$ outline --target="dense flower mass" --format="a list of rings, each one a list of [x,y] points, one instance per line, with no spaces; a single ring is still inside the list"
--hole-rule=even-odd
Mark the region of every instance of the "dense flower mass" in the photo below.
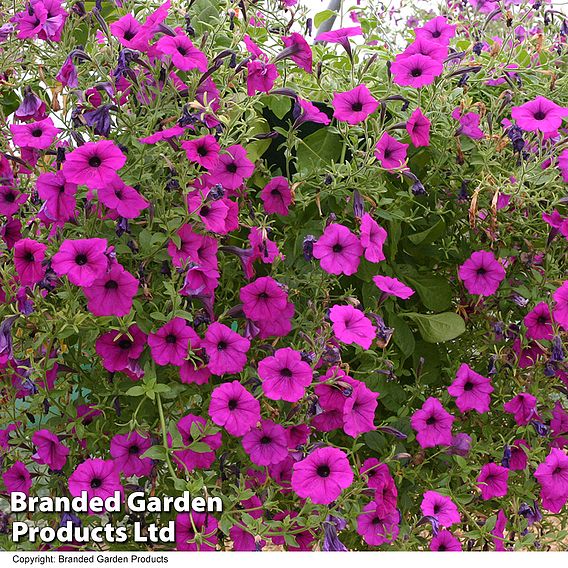
[[[175,542],[152,543],[152,550],[214,551],[219,550],[565,550],[568,507],[568,281],[565,274],[568,239],[568,22],[552,3],[527,0],[445,2],[430,14],[405,3],[355,2],[311,17],[302,0],[224,2],[17,0],[0,6],[0,311],[0,493],[3,500],[15,491],[34,496],[128,497],[131,493],[222,497],[223,511],[138,514],[92,510],[75,517],[44,512],[0,514],[0,547],[12,550],[11,524],[99,526],[109,518],[133,536],[133,522],[175,526]],[[67,545],[56,541],[25,547],[58,550]],[[128,545],[141,550],[151,546],[130,539]]]

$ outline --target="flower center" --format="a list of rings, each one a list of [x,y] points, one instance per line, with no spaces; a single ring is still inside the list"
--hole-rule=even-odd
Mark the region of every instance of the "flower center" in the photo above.
[[[91,480],[90,487],[94,489],[101,487],[102,483],[101,479],[96,477]]]
[[[337,243],[332,248],[332,249],[334,253],[338,253],[342,252],[343,248],[343,247],[341,244]]]
[[[487,272],[485,268],[481,267],[477,269],[476,273],[480,276],[485,275]]]
[[[86,255],[82,253],[81,253],[77,255],[76,254],[75,260],[76,264],[80,266],[86,265],[88,260]]]
[[[92,156],[88,161],[89,166],[95,168],[100,166],[102,162],[99,156]]]
[[[355,112],[359,112],[362,110],[363,106],[361,102],[357,102],[352,104],[352,110]]]
[[[236,173],[237,171],[237,165],[233,162],[232,162],[228,164],[226,168],[228,172],[232,173]]]
[[[468,382],[465,383],[463,389],[465,391],[469,391],[473,390],[474,386],[473,383],[468,381]]]
[[[6,202],[11,203],[12,203],[15,201],[16,197],[14,193],[10,192],[11,193],[7,193],[4,198]]]
[[[230,411],[234,411],[237,408],[238,404],[237,400],[233,399],[230,399],[228,403],[228,407]]]
[[[225,341],[220,341],[217,346],[217,350],[220,351],[222,351],[226,349],[228,345],[227,344]]]
[[[34,262],[34,256],[32,252],[30,251],[29,251],[25,253],[24,258],[27,262]]]
[[[131,455],[135,455],[139,454],[140,450],[139,446],[135,445],[132,445],[129,449],[128,453]]]
[[[330,474],[330,469],[328,465],[320,465],[317,469],[317,475],[323,478],[327,478]]]
[[[132,341],[127,338],[125,338],[118,341],[118,346],[122,349],[129,349],[132,345]]]
[[[118,283],[114,280],[110,280],[105,283],[104,288],[108,290],[116,290],[118,287]]]
[[[430,416],[426,421],[427,426],[428,425],[432,425],[436,423],[436,418],[434,416]]]
[[[266,445],[271,443],[271,439],[270,437],[265,435],[265,436],[262,437],[260,441],[261,444]]]
[[[534,115],[534,119],[537,120],[544,120],[546,117],[546,113],[542,112],[544,111],[538,110]]]
[[[417,78],[415,77],[420,77],[422,74],[422,69],[418,68],[416,68],[411,71],[411,76]]]
[[[167,344],[174,344],[177,342],[177,338],[173,333],[172,335],[171,333],[167,335],[165,339]]]
[[[439,38],[441,36],[441,32],[438,30],[437,30],[433,32],[432,35],[433,38]]]
[[[128,41],[132,39],[133,39],[136,34],[131,30],[127,30],[124,34],[124,39]]]
[[[537,319],[537,323],[541,325],[543,325],[547,323],[547,318],[544,316],[539,316]]]
[[[179,53],[183,56],[185,56],[187,54],[187,50],[182,46],[177,47],[178,54]]]
[[[204,146],[198,146],[197,151],[198,155],[202,156],[200,157],[205,157],[208,155],[208,151],[206,147]]]
[[[280,372],[280,374],[284,377],[285,377],[289,378],[293,376],[292,371],[288,368],[283,368]]]
[[[41,129],[42,128],[36,128],[31,132],[32,136],[37,138],[41,137],[43,132]]]

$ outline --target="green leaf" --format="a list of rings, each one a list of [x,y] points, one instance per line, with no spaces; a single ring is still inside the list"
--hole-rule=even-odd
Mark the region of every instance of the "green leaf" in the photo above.
[[[387,322],[390,327],[394,328],[393,339],[394,343],[398,347],[405,357],[409,357],[413,352],[415,348],[415,341],[414,336],[410,328],[406,322],[394,314],[387,314]]]
[[[312,171],[320,168],[323,166],[339,159],[341,151],[341,139],[339,135],[331,132],[326,128],[322,128],[305,138],[298,148],[297,166],[299,171]]]
[[[190,450],[199,453],[204,453],[211,452],[211,447],[207,444],[203,442],[197,441],[199,442],[193,442],[189,447]]]
[[[155,445],[148,449],[140,458],[148,458],[156,460],[160,460],[164,461],[166,458],[166,451],[164,447],[160,445]]]
[[[134,386],[130,388],[129,388],[127,392],[126,393],[127,396],[140,396],[145,394],[145,390],[144,387],[140,386]]]
[[[407,283],[415,288],[422,302],[427,309],[432,311],[439,312],[446,310],[451,306],[452,295],[452,291],[450,286],[445,278],[435,276],[427,277],[424,276],[417,279],[406,277]]]
[[[278,96],[272,95],[265,98],[264,101],[266,105],[275,115],[281,121],[287,113],[290,111],[291,101],[290,97],[282,95]]]
[[[270,139],[262,139],[260,140],[253,140],[246,145],[247,157],[253,162],[257,161],[266,151],[272,142]],[[260,134],[264,134],[270,132],[270,127],[267,121],[260,116],[256,116],[253,124],[248,133],[251,137]]]
[[[416,245],[421,244],[428,244],[435,241],[437,239],[443,234],[446,228],[445,220],[441,219],[438,222],[424,231],[407,236],[412,243]]]
[[[416,324],[424,340],[431,343],[438,343],[448,341],[454,339],[466,331],[464,320],[458,315],[452,312],[445,312],[440,314],[430,315],[426,315],[410,312],[400,315],[411,319]]]
[[[336,12],[332,10],[327,9],[317,13],[314,17],[314,26],[316,29],[320,27],[320,25],[330,18],[337,14],[336,13]]]

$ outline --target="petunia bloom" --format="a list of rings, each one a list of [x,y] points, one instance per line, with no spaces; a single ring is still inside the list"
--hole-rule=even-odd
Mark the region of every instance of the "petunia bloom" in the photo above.
[[[422,502],[420,506],[423,515],[434,517],[441,526],[449,528],[453,525],[461,523],[461,517],[457,507],[450,497],[442,495],[436,491],[428,491],[424,493]]]
[[[394,296],[405,300],[409,298],[414,294],[414,290],[404,284],[397,279],[385,276],[378,275],[373,277],[373,281],[378,288],[385,294]]]
[[[399,170],[405,166],[407,158],[407,149],[409,145],[398,141],[386,132],[384,132],[376,145],[375,156],[379,162],[382,168],[390,171]]]
[[[314,257],[320,260],[320,264],[322,269],[331,274],[340,275],[340,274],[351,275],[357,272],[363,250],[360,240],[345,226],[337,223],[331,223],[325,229],[323,234],[313,246],[313,253]]]
[[[137,293],[139,284],[138,280],[118,263],[114,263],[108,272],[98,278],[89,286],[83,289],[85,295],[88,301],[88,309],[96,316],[113,316],[122,317],[128,315],[132,307],[133,300]]]
[[[495,257],[492,252],[484,251],[476,251],[459,267],[458,274],[470,294],[485,296],[491,296],[496,292],[500,284],[504,279],[506,274],[505,270]]]
[[[51,470],[60,471],[65,465],[67,461],[67,457],[70,452],[69,448],[63,445],[55,434],[46,429],[35,431],[32,437],[32,442],[37,448],[37,454],[31,457],[38,463],[48,465]]]
[[[406,124],[406,129],[410,137],[412,144],[416,147],[429,146],[430,142],[430,132],[431,122],[422,112],[420,108],[416,108],[410,117]]]
[[[52,258],[52,268],[58,276],[66,275],[71,283],[78,286],[87,287],[92,285],[95,280],[101,277],[106,272],[108,265],[108,260],[105,254],[108,245],[106,239],[96,238],[89,239],[65,240],[61,245],[58,251]]]
[[[242,436],[252,428],[260,419],[260,404],[237,380],[229,383],[225,383],[215,388],[211,395],[209,409],[209,415],[214,423],[225,428],[230,435],[237,436]]]
[[[156,331],[148,336],[148,344],[151,351],[152,357],[157,364],[162,365],[173,364],[171,365],[181,366],[187,357],[189,342],[192,337],[194,332],[183,318],[175,317],[168,322]]]
[[[497,497],[502,497],[506,495],[508,490],[508,479],[509,471],[507,468],[491,462],[484,465],[477,479],[478,486],[481,491],[481,495],[484,500],[488,500]]]
[[[560,106],[543,96],[538,95],[535,99],[520,106],[516,106],[511,109],[511,115],[521,129],[528,131],[539,131],[544,133],[555,132],[560,128],[563,118],[568,116],[568,108]]]
[[[491,379],[483,376],[472,370],[467,364],[463,363],[458,370],[454,381],[448,389],[448,393],[452,396],[456,398],[456,404],[460,411],[464,413],[470,410],[475,410],[480,413],[489,412],[490,396],[494,389],[491,384]]]
[[[386,230],[382,227],[366,212],[361,218],[360,235],[360,242],[364,250],[364,258],[370,262],[377,263],[382,261],[386,258],[383,252],[383,247],[388,235]]]
[[[208,327],[201,344],[205,351],[208,357],[208,362],[207,366],[211,373],[218,375],[240,373],[244,368],[247,361],[247,353],[250,347],[250,341],[228,327],[218,322],[214,322]]]
[[[370,320],[366,317],[364,313],[350,305],[334,305],[330,310],[329,316],[333,324],[333,330],[335,335],[339,340],[348,345],[355,343],[359,345],[365,349],[369,349],[376,336],[376,331]]]
[[[282,426],[270,420],[261,420],[258,426],[251,428],[243,437],[242,444],[245,451],[255,465],[264,466],[281,463],[288,455],[286,431]]]
[[[348,124],[355,125],[367,119],[369,115],[375,112],[380,103],[374,98],[366,85],[362,84],[349,91],[335,93],[332,101],[332,105],[334,109],[334,116],[337,120],[347,122]]]
[[[421,409],[415,411],[411,418],[411,426],[417,433],[416,438],[421,447],[425,448],[434,447],[438,445],[451,445],[452,441],[452,425],[455,418],[445,410],[440,401],[436,398],[430,397],[424,403]]]

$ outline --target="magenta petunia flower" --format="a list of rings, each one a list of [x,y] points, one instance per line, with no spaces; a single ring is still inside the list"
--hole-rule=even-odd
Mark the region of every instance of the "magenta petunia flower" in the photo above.
[[[229,383],[225,383],[215,388],[211,394],[209,409],[209,415],[214,423],[225,428],[230,435],[237,436],[242,436],[260,421],[260,404],[237,380]]]
[[[208,236],[202,235],[194,231],[192,226],[188,224],[184,224],[176,231],[179,238],[179,247],[172,239],[168,244],[167,250],[175,267],[181,267],[189,261],[193,262],[199,266],[208,269],[212,273],[217,271],[218,267],[217,253],[218,247],[217,239]]]
[[[399,530],[400,515],[396,509],[387,512],[377,509],[376,503],[372,501],[363,507],[363,511],[357,518],[357,533],[362,536],[365,542],[371,546],[379,546],[383,544],[394,542],[398,536]]]
[[[506,412],[513,415],[516,422],[520,426],[529,424],[529,422],[537,417],[536,409],[537,401],[536,397],[528,393],[520,393],[507,403],[505,403],[503,407]]]
[[[334,116],[337,120],[347,122],[348,124],[355,125],[367,119],[369,115],[375,112],[379,104],[365,84],[362,84],[349,91],[334,94],[332,105],[334,109]]]
[[[495,546],[495,550],[501,552],[505,551],[504,540],[504,532],[506,527],[507,519],[503,510],[501,508],[497,515],[497,520],[495,526],[491,532],[493,538],[492,539]]]
[[[497,497],[502,497],[506,495],[508,490],[508,479],[509,471],[507,468],[491,462],[483,466],[479,475],[477,478],[477,484],[481,491],[481,495],[484,500],[488,500]]]
[[[446,59],[448,55],[448,46],[443,44],[437,43],[424,38],[425,37],[417,37],[414,42],[410,43],[401,54],[396,55],[397,60],[412,56],[412,55],[419,54],[431,58],[435,60],[442,61]]]
[[[78,465],[68,479],[68,485],[70,494],[74,497],[79,497],[83,491],[86,491],[88,500],[96,496],[105,499],[112,496],[118,490],[123,497],[124,491],[120,481],[120,477],[113,461],[96,458],[94,459],[88,459]]]
[[[364,250],[365,259],[370,262],[377,263],[382,261],[386,258],[383,252],[383,247],[388,235],[386,230],[380,226],[378,224],[367,212],[361,217],[360,236],[360,242]]]
[[[18,124],[10,125],[10,129],[12,133],[14,145],[21,147],[31,148],[39,150],[45,150],[51,146],[55,138],[59,134],[59,129],[55,127],[51,118],[47,118],[37,122],[33,122],[25,124]]]
[[[254,96],[257,92],[264,93],[270,92],[274,85],[275,81],[279,75],[277,67],[273,64],[256,59],[247,63],[247,93],[249,97]]]
[[[20,205],[26,202],[28,198],[28,195],[24,193],[20,193],[17,189],[9,186],[0,186],[0,214],[11,216],[15,214],[19,211]]]
[[[192,511],[191,513],[181,513],[176,516],[175,523],[175,528],[176,548],[180,551],[189,551],[210,552],[215,551],[218,540],[217,534],[218,526],[218,522],[212,515],[204,513],[200,513]]]
[[[430,41],[444,45],[449,45],[450,39],[454,37],[456,33],[456,25],[450,25],[445,17],[441,16],[437,16],[428,21],[424,26],[415,29],[416,38],[418,39],[423,38]]]
[[[14,264],[19,280],[22,285],[32,285],[42,280],[45,274],[46,269],[43,263],[47,246],[32,239],[24,238],[15,243],[14,248]]]
[[[396,510],[398,494],[396,485],[387,465],[379,462],[377,458],[367,458],[360,468],[360,473],[367,482],[368,487],[374,490],[374,501],[378,515],[384,516],[392,511]]]
[[[301,116],[296,123],[296,126],[303,122],[311,122],[329,125],[331,121],[329,117],[325,113],[321,111],[311,102],[298,97],[297,102],[302,112]]]
[[[96,142],[88,142],[68,154],[62,168],[63,174],[67,182],[74,183],[79,185],[83,184],[92,189],[104,188],[108,184],[112,182],[117,175],[117,171],[121,169],[126,162],[126,157],[113,141],[107,140],[103,140]]]
[[[189,342],[193,335],[193,331],[184,319],[179,317],[175,317],[155,332],[148,335],[148,344],[151,351],[152,357],[157,364],[162,365],[173,364],[171,365],[181,366],[186,358],[188,352]]]
[[[483,139],[485,136],[484,132],[479,127],[481,119],[479,114],[472,112],[462,114],[460,107],[457,107],[451,114],[452,118],[459,121],[460,126],[458,128],[456,134],[465,136],[475,140]]]
[[[150,475],[153,465],[152,459],[141,457],[152,445],[150,437],[142,436],[138,432],[134,431],[127,434],[117,434],[111,439],[110,446],[110,453],[114,460],[115,467],[127,477],[134,475],[140,477]]]
[[[36,187],[40,198],[45,201],[46,211],[47,216],[58,221],[67,221],[75,217],[77,185],[66,180],[61,171],[56,172],[45,172],[39,175],[36,182]]]
[[[455,419],[452,415],[445,410],[438,398],[430,397],[424,403],[420,410],[415,411],[411,418],[411,426],[417,432],[416,439],[422,448],[434,447],[438,445],[451,445],[452,441],[452,425]]]
[[[317,448],[304,459],[294,464],[291,483],[293,489],[298,496],[311,499],[313,503],[326,505],[332,503],[341,493],[345,489],[352,484],[354,476],[346,454],[337,448],[333,447]]]
[[[363,312],[350,305],[335,305],[330,309],[329,316],[333,324],[333,330],[335,335],[339,340],[348,345],[355,343],[366,349],[370,348],[376,336],[376,331],[371,321],[367,318]]]
[[[252,428],[243,436],[242,443],[244,449],[254,464],[261,466],[265,466],[282,462],[288,455],[286,430],[280,425],[270,420],[261,420],[259,425]]]
[[[561,127],[563,118],[568,116],[568,108],[560,106],[543,96],[538,96],[533,100],[528,102],[520,106],[516,106],[511,109],[511,115],[521,129],[528,131],[539,131],[545,133],[555,132]]]
[[[551,340],[554,332],[552,324],[552,316],[550,310],[550,308],[546,302],[540,302],[524,317],[523,321],[527,329],[526,336],[531,339],[538,340]]]
[[[247,362],[247,353],[250,348],[250,341],[228,327],[218,322],[214,322],[208,326],[201,344],[205,351],[208,357],[208,368],[210,372],[217,375],[232,374],[241,372],[244,368]]]
[[[354,438],[363,433],[372,431],[377,428],[374,424],[375,412],[378,404],[377,400],[379,393],[372,391],[362,382],[357,382],[354,387],[351,395],[347,398],[343,407],[343,429],[346,434]]]
[[[59,471],[65,466],[70,450],[60,442],[59,438],[53,433],[46,429],[35,431],[32,437],[32,442],[37,448],[37,454],[31,457],[38,463],[48,465],[51,470]]]
[[[393,81],[397,84],[403,86],[409,86],[415,88],[420,88],[431,84],[443,71],[443,64],[438,60],[417,53],[403,58],[399,58],[394,61],[391,66],[391,72],[393,75]]]
[[[142,26],[139,21],[134,18],[129,12],[109,25],[110,33],[124,46],[131,49],[137,49],[140,44],[136,41],[137,37],[141,30]]]
[[[206,56],[194,46],[189,37],[182,32],[178,32],[175,36],[163,35],[156,44],[156,47],[161,54],[163,60],[167,55],[174,66],[181,71],[187,71],[195,69],[204,74],[207,70],[208,64]]]
[[[470,294],[485,296],[490,296],[494,294],[505,277],[506,273],[503,267],[495,257],[492,252],[480,250],[482,251],[476,251],[459,267],[458,274]]]
[[[4,224],[0,226],[0,234],[2,239],[6,244],[7,250],[12,250],[17,242],[22,238],[21,232],[22,226],[20,219],[8,218]]]
[[[139,284],[138,280],[122,267],[119,263],[114,263],[108,272],[95,280],[89,287],[82,288],[88,302],[87,307],[95,316],[113,316],[122,317],[128,315],[132,307],[133,300],[137,293]]]
[[[265,212],[269,214],[274,213],[279,214],[284,216],[288,215],[288,209],[292,201],[292,193],[287,179],[281,176],[277,176],[270,180],[265,186],[261,192],[260,196],[263,202]]]
[[[402,283],[398,279],[379,275],[373,276],[373,281],[378,288],[385,294],[394,296],[405,300],[409,298],[414,294],[414,290]]]
[[[243,305],[243,311],[248,318],[254,321],[269,320],[273,318],[275,313],[281,312],[285,309],[288,302],[288,297],[286,293],[276,280],[270,277],[261,277],[240,289],[240,298]]]
[[[58,252],[52,258],[52,267],[56,274],[60,276],[66,275],[71,283],[78,286],[87,287],[92,285],[95,280],[103,276],[107,269],[108,265],[108,260],[105,254],[108,245],[106,239],[96,238],[91,239],[65,240],[61,245]]]
[[[527,468],[528,463],[528,459],[527,452],[530,448],[529,444],[523,439],[518,439],[513,441],[510,448],[511,454],[509,461],[509,469],[515,471],[521,471]]]
[[[491,398],[491,394],[494,390],[491,384],[491,379],[483,376],[472,370],[467,364],[463,363],[458,369],[455,380],[448,389],[448,393],[452,396],[456,398],[456,404],[460,412],[464,413],[470,410],[475,410],[482,414],[489,411],[489,407]]]
[[[17,492],[23,492],[28,496],[32,485],[32,480],[29,472],[24,463],[20,461],[16,461],[11,467],[6,469],[2,475],[2,477],[8,493]]]
[[[226,190],[234,190],[238,188],[243,184],[244,180],[250,178],[254,171],[254,164],[248,159],[246,150],[240,145],[232,145],[219,155],[217,164],[211,172],[212,179],[217,183],[220,183]]]
[[[351,27],[342,28],[326,32],[324,32],[317,35],[314,41],[319,42],[338,43],[342,43],[346,38],[359,36],[363,34],[361,26],[353,26]]]
[[[412,144],[416,147],[429,146],[430,142],[430,129],[431,123],[429,119],[424,115],[419,107],[417,107],[412,114],[406,124],[406,129],[410,137]]]
[[[555,303],[553,310],[553,315],[556,322],[566,330],[568,330],[568,279],[558,288],[557,288],[553,294],[553,298]]]
[[[200,138],[184,141],[181,145],[184,150],[189,161],[194,162],[206,169],[209,170],[213,169],[217,164],[219,156],[220,147],[215,137],[211,135],[207,135]]]
[[[132,219],[138,217],[143,209],[146,209],[149,205],[148,201],[134,188],[125,184],[119,176],[116,176],[104,186],[98,189],[97,194],[100,202],[107,207],[115,211],[120,216],[127,219]]]
[[[442,495],[436,491],[428,491],[424,493],[422,502],[420,506],[423,515],[434,517],[441,526],[448,528],[455,524],[461,523],[461,517],[457,507],[450,497]]]
[[[320,260],[320,265],[323,270],[331,274],[339,275],[343,274],[347,275],[351,275],[356,273],[359,266],[361,256],[363,252],[363,248],[358,238],[348,228],[343,225],[335,223],[331,223],[325,229],[323,234],[313,246],[313,256]]]
[[[534,474],[541,487],[541,496],[543,507],[553,513],[559,513],[568,500],[568,456],[564,450],[557,448],[552,448],[545,461],[538,466]]]
[[[290,348],[280,348],[272,356],[262,359],[258,364],[258,374],[262,382],[262,388],[266,397],[273,400],[284,400],[290,402],[297,402],[304,396],[306,387],[311,384],[313,377],[313,371],[309,364],[303,361],[300,353]]]
[[[405,167],[407,158],[407,149],[409,145],[398,141],[386,132],[385,131],[377,143],[374,155],[379,162],[381,167],[390,171],[398,170]]]
[[[179,420],[177,424],[177,428],[182,438],[182,443],[186,446],[190,446],[195,441],[192,432],[200,435],[199,441],[207,445],[211,451],[201,452],[196,452],[189,447],[182,450],[175,451],[174,455],[181,465],[189,471],[196,469],[202,469],[209,468],[215,460],[215,450],[221,447],[222,439],[221,431],[216,433],[203,436],[207,422],[204,418],[192,414],[188,414]]]
[[[98,338],[95,345],[96,352],[101,357],[104,368],[111,372],[122,371],[129,368],[131,362],[138,360],[143,351],[147,341],[147,336],[137,325],[133,324],[128,329],[128,333],[122,333],[116,330],[105,333]]]
[[[312,49],[301,34],[294,32],[289,36],[280,37],[286,48],[277,56],[275,61],[278,61],[286,57],[290,57],[298,66],[308,73],[312,73]]]
[[[462,547],[460,541],[450,531],[446,530],[440,530],[432,539],[430,545],[430,550],[437,552],[462,552]]]

